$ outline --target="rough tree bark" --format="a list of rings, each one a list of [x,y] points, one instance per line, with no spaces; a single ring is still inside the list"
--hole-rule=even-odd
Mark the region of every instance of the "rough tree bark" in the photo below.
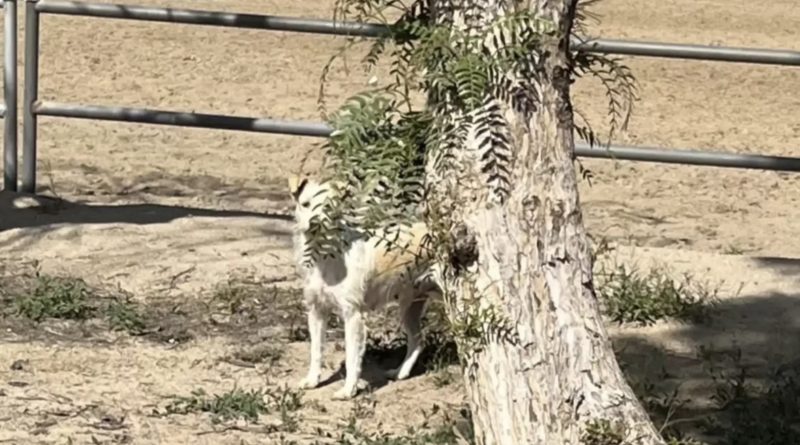
[[[621,372],[606,332],[593,286],[591,251],[582,219],[573,158],[573,114],[570,96],[568,39],[575,13],[576,0],[444,0],[456,11],[478,10],[482,13],[450,18],[456,28],[471,20],[485,23],[513,8],[526,7],[557,23],[561,36],[543,44],[537,90],[540,108],[526,117],[500,101],[502,111],[510,125],[513,164],[508,198],[501,204],[493,201],[481,168],[476,134],[470,135],[466,149],[458,151],[458,171],[440,171],[428,167],[429,183],[436,183],[430,199],[449,215],[450,221],[462,229],[456,245],[473,245],[475,258],[464,260],[465,252],[456,252],[459,272],[441,277],[447,287],[454,290],[455,306],[469,304],[494,308],[516,330],[517,342],[493,335],[468,361],[464,375],[471,405],[477,442],[484,445],[559,444],[603,443],[601,436],[587,437],[590,426],[612,425],[611,430],[625,439],[621,442],[608,436],[608,444],[660,444],[664,443]]]

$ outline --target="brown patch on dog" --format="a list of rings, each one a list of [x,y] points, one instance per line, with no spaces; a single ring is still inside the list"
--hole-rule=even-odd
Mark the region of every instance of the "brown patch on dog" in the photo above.
[[[411,226],[411,231],[401,233],[397,240],[391,246],[381,249],[376,259],[376,268],[379,274],[393,273],[402,267],[408,267],[412,265],[423,256],[423,241],[428,233],[428,229],[424,223],[416,223]]]
[[[292,198],[296,201],[309,181],[307,177],[301,177],[297,175],[292,175],[287,179],[288,185]]]

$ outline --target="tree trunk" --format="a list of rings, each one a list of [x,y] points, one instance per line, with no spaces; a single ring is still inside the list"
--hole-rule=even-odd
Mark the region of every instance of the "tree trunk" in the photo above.
[[[454,153],[460,165],[444,172],[428,165],[429,183],[436,183],[429,198],[433,210],[448,214],[449,224],[462,230],[455,232],[453,254],[448,272],[439,279],[452,292],[449,305],[451,321],[464,325],[463,313],[491,313],[492,332],[500,331],[504,319],[513,335],[486,335],[479,348],[460,351],[465,362],[464,375],[473,415],[477,443],[482,445],[557,444],[660,444],[664,443],[619,368],[602,319],[592,280],[592,258],[580,208],[573,159],[573,116],[570,94],[568,41],[577,0],[438,0],[440,8],[446,2],[451,9],[449,22],[453,27],[487,26],[489,21],[507,13],[507,8],[526,7],[555,22],[561,36],[544,43],[540,57],[540,70],[535,83],[540,106],[534,113],[522,114],[495,97],[508,124],[512,163],[507,197],[500,203],[494,200],[480,163],[480,140],[472,131],[465,148]],[[472,260],[458,248],[471,244]]]

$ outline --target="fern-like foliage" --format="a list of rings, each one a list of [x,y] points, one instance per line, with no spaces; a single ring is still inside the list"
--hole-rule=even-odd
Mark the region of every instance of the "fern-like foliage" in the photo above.
[[[327,175],[325,179],[331,186],[331,191],[319,216],[313,219],[308,234],[307,257],[314,261],[340,253],[352,240],[381,233],[399,236],[399,231],[386,228],[407,226],[418,212],[417,206],[422,202],[422,181],[424,165],[424,144],[430,124],[428,114],[421,112],[401,112],[391,94],[382,89],[356,95],[329,118],[335,130],[324,145]]]
[[[487,183],[498,202],[504,202],[510,190],[513,153],[511,135],[503,111],[505,105],[530,115],[538,109],[538,98],[533,83],[539,70],[537,50],[542,37],[553,30],[549,23],[527,11],[511,14],[476,30],[457,31],[445,21],[433,22],[429,0],[416,1],[407,6],[392,0],[338,0],[334,18],[384,23],[390,32],[374,40],[362,62],[366,70],[373,70],[383,57],[390,59],[390,79],[384,87],[351,97],[337,112],[327,115],[324,87],[320,91],[320,109],[335,131],[325,146],[330,179],[348,187],[347,199],[337,196],[337,217],[360,222],[355,230],[366,236],[388,224],[401,226],[416,217],[426,188],[424,168],[431,156],[437,169],[445,171],[452,167],[453,154],[466,147],[471,130],[476,136],[472,145]],[[412,96],[415,92],[427,96],[427,108],[415,109]],[[342,48],[350,48],[362,39],[352,36]],[[323,70],[323,87],[330,71],[330,62]],[[390,23],[386,17],[394,10],[400,16]],[[438,1],[437,6],[447,8],[446,2]],[[476,13],[473,19],[478,20],[481,14]]]
[[[600,80],[605,88],[608,100],[609,120],[610,127],[609,132],[609,139],[611,139],[616,131],[626,129],[633,109],[634,102],[638,99],[636,83],[631,71],[620,59],[597,54],[574,52],[574,73],[576,77],[582,77],[588,73]],[[588,142],[593,143],[593,136]]]
[[[572,50],[572,75],[574,79],[590,75],[599,80],[605,89],[608,100],[609,122],[608,144],[618,131],[623,131],[627,128],[633,109],[634,104],[638,99],[638,85],[629,67],[622,63],[622,59],[601,54],[597,54]],[[603,0],[579,0],[575,13],[575,21],[573,27],[573,40],[582,43],[588,40],[584,37],[588,30],[587,22],[597,22],[600,17],[590,9]],[[578,112],[581,122],[575,124],[576,135],[593,147],[599,143],[599,139],[586,118]]]
[[[453,171],[457,152],[473,149],[490,196],[502,205],[510,194],[515,153],[506,114],[509,109],[529,117],[540,109],[540,82],[545,71],[540,59],[542,42],[559,36],[555,24],[528,10],[509,11],[501,17],[488,16],[480,0],[336,0],[333,19],[386,24],[388,33],[372,40],[361,65],[370,73],[386,58],[390,63],[390,74],[381,87],[354,96],[332,114],[327,112],[325,86],[333,63],[366,38],[351,36],[323,69],[319,99],[320,111],[335,131],[324,146],[328,179],[337,185],[321,216],[312,226],[310,255],[316,258],[346,248],[347,240],[386,232],[385,227],[401,228],[419,218],[426,191],[436,185],[426,183],[425,167],[431,165],[441,173]],[[610,135],[626,127],[636,96],[636,86],[629,69],[616,59],[601,55],[572,51],[571,60],[573,79],[589,74],[600,80],[608,95]],[[576,136],[594,146],[599,139],[587,120],[578,112],[574,127]],[[574,29],[584,33],[584,22],[595,17],[587,8],[599,0],[580,0],[575,15]],[[414,107],[416,94],[428,99],[424,108]],[[469,26],[451,26],[456,15]],[[581,167],[584,179],[592,176]],[[436,16],[431,13],[435,2]]]

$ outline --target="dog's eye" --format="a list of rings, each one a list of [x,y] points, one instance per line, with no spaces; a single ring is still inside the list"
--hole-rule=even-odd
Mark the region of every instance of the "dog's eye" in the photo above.
[[[302,202],[300,203],[301,207],[306,208],[308,208],[310,204],[310,202],[305,201],[307,202]]]

